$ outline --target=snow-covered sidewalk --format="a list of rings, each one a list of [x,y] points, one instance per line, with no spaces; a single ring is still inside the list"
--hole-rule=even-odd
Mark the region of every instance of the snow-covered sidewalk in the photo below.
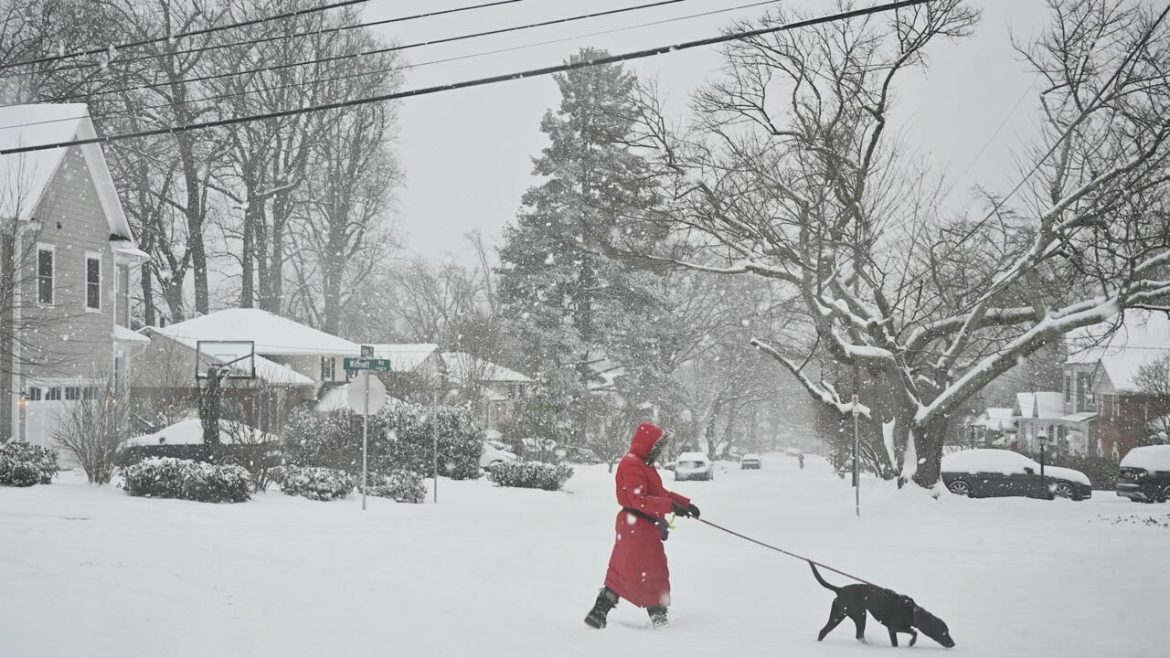
[[[832,595],[815,584],[807,566],[683,518],[668,543],[674,586],[671,628],[650,631],[644,612],[622,603],[610,616],[610,628],[595,632],[581,623],[604,576],[615,510],[611,477],[603,467],[580,467],[564,493],[500,489],[487,482],[440,482],[440,504],[404,505],[373,498],[365,514],[356,499],[321,504],[270,492],[242,505],[216,505],[132,498],[113,488],[94,489],[69,474],[53,485],[0,491],[0,655],[6,658],[277,657],[356,655],[474,657],[662,655],[679,656],[861,656],[889,650],[883,627],[870,622],[868,647],[854,642],[849,621],[818,645],[814,638],[827,617]],[[949,623],[960,656],[1067,658],[1104,652],[1113,657],[1148,656],[1161,645],[1170,577],[1170,505],[1137,505],[1102,491],[1089,501],[929,499],[923,492],[865,481],[862,519],[853,518],[852,490],[816,458],[800,471],[790,457],[766,456],[762,471],[742,471],[722,464],[714,482],[673,483],[716,522],[909,594]],[[913,651],[945,651],[924,637]]]

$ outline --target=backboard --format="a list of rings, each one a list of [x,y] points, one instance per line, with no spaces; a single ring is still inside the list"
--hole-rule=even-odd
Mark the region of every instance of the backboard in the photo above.
[[[196,378],[202,380],[207,378],[209,367],[214,366],[226,367],[228,371],[227,379],[255,379],[255,357],[253,341],[197,341]]]

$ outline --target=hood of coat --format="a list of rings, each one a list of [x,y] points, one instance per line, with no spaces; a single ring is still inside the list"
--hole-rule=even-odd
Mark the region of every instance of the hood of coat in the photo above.
[[[644,461],[648,458],[653,447],[662,437],[664,433],[662,428],[653,423],[645,422],[638,426],[634,434],[630,449],[630,452],[640,459]]]

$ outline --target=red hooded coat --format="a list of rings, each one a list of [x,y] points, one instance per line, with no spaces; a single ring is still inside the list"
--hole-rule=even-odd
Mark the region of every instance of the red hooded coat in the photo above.
[[[624,511],[619,511],[615,524],[616,537],[604,585],[623,598],[640,607],[669,606],[669,570],[660,531],[652,522]],[[644,423],[636,429],[630,450],[619,463],[616,475],[616,492],[618,504],[625,508],[633,508],[660,520],[672,512],[674,501],[686,507],[691,502],[685,497],[666,490],[655,468],[645,462],[651,449],[663,435],[662,429],[651,423]]]

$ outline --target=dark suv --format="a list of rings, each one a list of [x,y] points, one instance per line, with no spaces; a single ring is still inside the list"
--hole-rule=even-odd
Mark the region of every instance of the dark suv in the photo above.
[[[1170,445],[1157,445],[1134,448],[1122,459],[1116,487],[1117,494],[1139,502],[1166,502],[1170,497]]]

